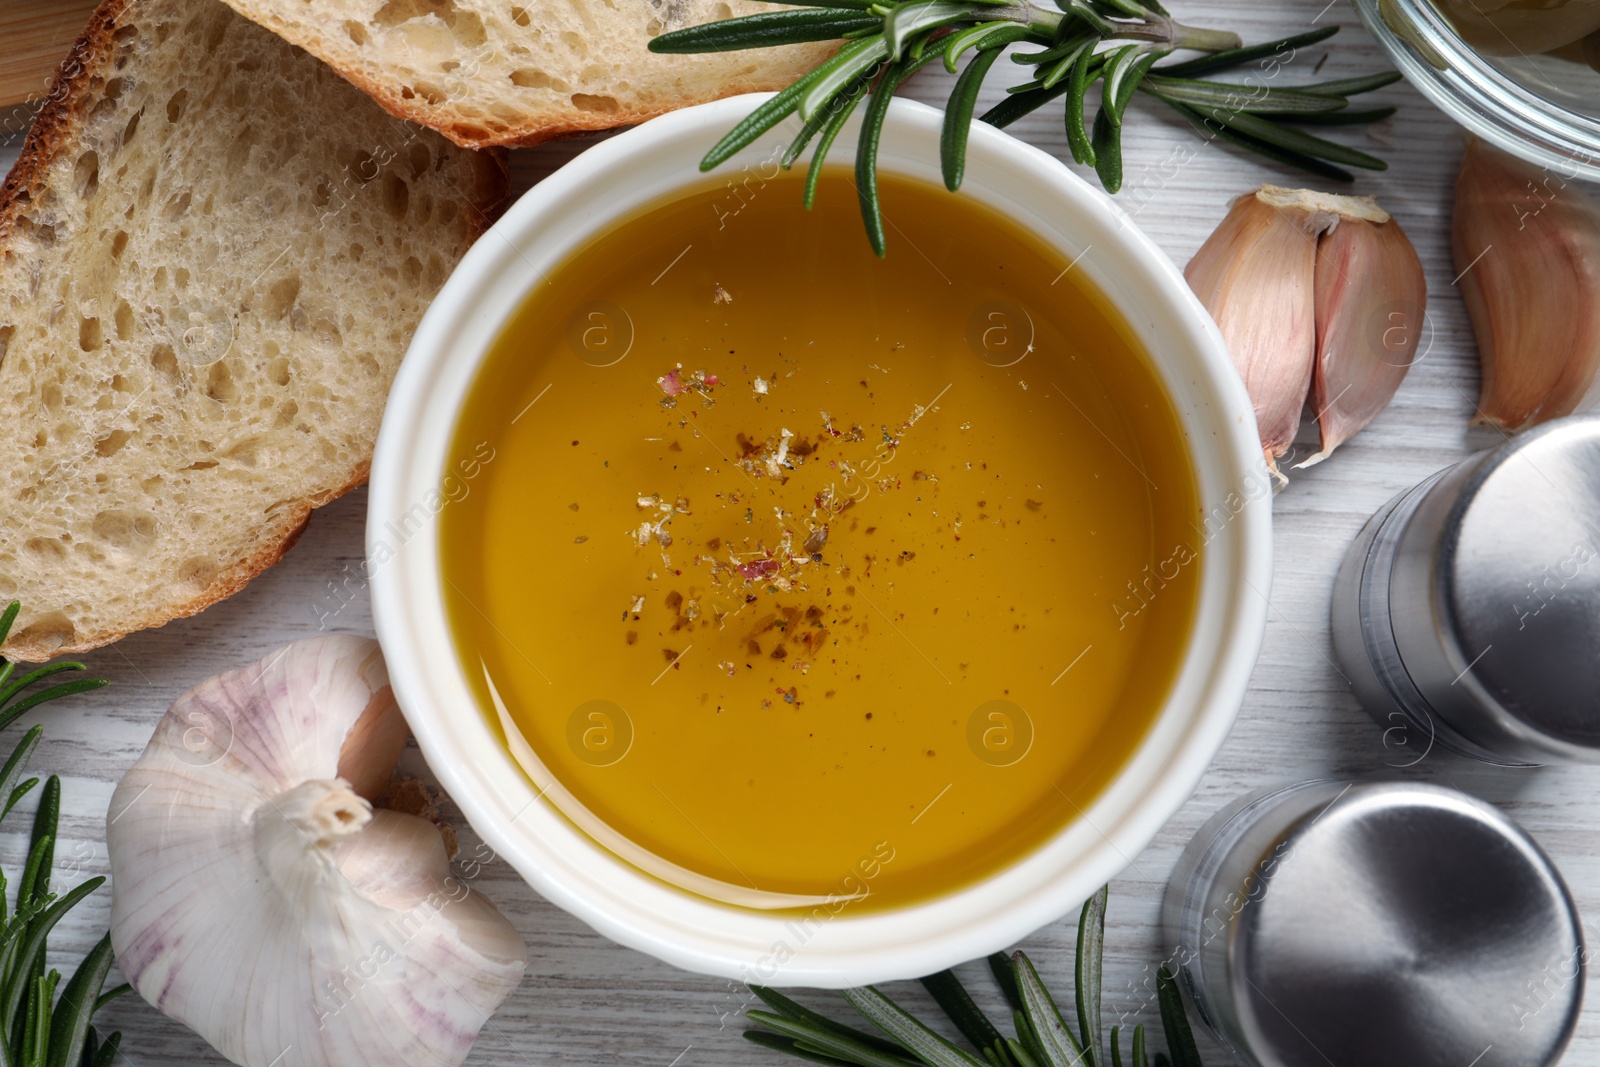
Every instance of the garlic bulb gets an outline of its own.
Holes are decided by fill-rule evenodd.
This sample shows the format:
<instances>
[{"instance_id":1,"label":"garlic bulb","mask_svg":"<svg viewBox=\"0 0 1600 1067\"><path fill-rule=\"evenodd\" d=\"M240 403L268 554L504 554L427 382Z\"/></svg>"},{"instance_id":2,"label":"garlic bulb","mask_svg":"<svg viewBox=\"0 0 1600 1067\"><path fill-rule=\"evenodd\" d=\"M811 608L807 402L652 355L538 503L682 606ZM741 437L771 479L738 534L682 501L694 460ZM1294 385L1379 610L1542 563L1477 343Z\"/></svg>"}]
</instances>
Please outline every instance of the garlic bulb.
<instances>
[{"instance_id":1,"label":"garlic bulb","mask_svg":"<svg viewBox=\"0 0 1600 1067\"><path fill-rule=\"evenodd\" d=\"M1297 466L1304 468L1327 458L1337 446L1365 427L1390 401L1410 368L1423 331L1427 288L1419 256L1399 225L1367 198L1343 198L1352 201L1362 214L1347 214L1319 241L1316 274L1317 353L1310 398L1321 436L1321 450Z\"/></svg>"},{"instance_id":2,"label":"garlic bulb","mask_svg":"<svg viewBox=\"0 0 1600 1067\"><path fill-rule=\"evenodd\" d=\"M1282 482L1276 461L1291 447L1310 393L1322 435L1322 450L1299 466L1318 462L1380 412L1394 394L1414 355L1424 312L1425 288L1419 259L1399 226L1369 197L1349 197L1266 185L1233 201L1229 213L1184 270L1190 286L1215 319L1250 396L1269 469Z\"/></svg>"},{"instance_id":3,"label":"garlic bulb","mask_svg":"<svg viewBox=\"0 0 1600 1067\"><path fill-rule=\"evenodd\" d=\"M462 1063L482 1025L521 981L527 950L514 928L487 900L451 875L440 832L425 819L372 808L351 782L374 794L387 782L406 736L375 641L331 635L293 644L258 663L202 682L173 703L140 759L119 783L109 810L107 836L113 876L112 939L119 965L141 995L165 1013L189 1025L233 1062L249 1067L347 1067L364 1063L448 1067Z\"/></svg>"},{"instance_id":4,"label":"garlic bulb","mask_svg":"<svg viewBox=\"0 0 1600 1067\"><path fill-rule=\"evenodd\" d=\"M1483 377L1476 421L1512 431L1583 409L1595 401L1600 385L1600 205L1574 183L1471 138L1468 142L1457 182L1453 224L1453 250L1461 290L1478 344Z\"/></svg>"}]
</instances>

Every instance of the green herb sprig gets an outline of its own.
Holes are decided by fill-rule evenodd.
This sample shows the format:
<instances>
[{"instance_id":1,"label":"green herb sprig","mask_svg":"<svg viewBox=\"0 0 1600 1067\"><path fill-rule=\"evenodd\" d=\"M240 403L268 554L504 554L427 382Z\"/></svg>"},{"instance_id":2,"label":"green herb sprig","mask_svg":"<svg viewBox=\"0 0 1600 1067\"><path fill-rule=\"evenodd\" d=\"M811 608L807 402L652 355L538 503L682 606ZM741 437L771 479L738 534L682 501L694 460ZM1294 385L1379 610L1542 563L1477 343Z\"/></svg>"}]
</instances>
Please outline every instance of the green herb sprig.
<instances>
[{"instance_id":1,"label":"green herb sprig","mask_svg":"<svg viewBox=\"0 0 1600 1067\"><path fill-rule=\"evenodd\" d=\"M946 186L955 192L963 181L968 136L980 89L1010 45L1031 44L1038 50L1010 54L1011 63L1027 71L981 119L1001 128L1061 97L1072 159L1093 167L1106 191L1116 193L1123 183L1121 130L1134 94L1143 93L1175 110L1201 131L1284 165L1340 182L1354 180L1347 167L1381 170L1387 165L1375 157L1300 128L1367 123L1389 116L1394 108L1349 110L1350 98L1393 83L1397 72L1296 86L1211 80L1211 75L1253 63L1282 64L1294 51L1329 39L1339 28L1329 27L1247 47L1235 33L1188 26L1173 19L1157 0L1055 0L1057 11L1023 0L778 0L795 8L723 20L669 32L651 40L650 51L671 54L713 52L843 39L843 47L748 115L705 155L700 169L710 171L796 112L803 124L782 157L787 168L816 140L805 188L805 205L811 207L824 158L862 99L868 101L857 144L856 183L862 215L874 251L884 256L886 241L877 183L877 151L890 98L906 79L937 58L956 79L945 111L940 158ZM1092 125L1086 120L1087 93L1099 85L1100 104ZM1197 58L1156 66L1175 51L1199 51Z\"/></svg>"},{"instance_id":2,"label":"green herb sprig","mask_svg":"<svg viewBox=\"0 0 1600 1067\"><path fill-rule=\"evenodd\" d=\"M92 948L62 988L60 971L46 968L47 937L66 913L105 882L103 877L90 878L59 897L50 888L61 803L61 780L52 774L45 782L32 827L27 863L16 885L15 906L7 910L7 877L0 872L0 1067L111 1067L120 1046L120 1032L101 1040L91 1020L108 1003L131 989L128 985L102 989L113 960L109 933ZM0 657L0 730L40 703L106 686L104 678L75 679L23 695L39 682L63 672L85 670L83 663L63 662L37 668L13 680L16 664ZM0 822L41 782L36 776L22 780L26 765L43 735L43 726L35 725L27 732L0 769ZM21 606L13 601L0 617L0 645L9 635Z\"/></svg>"},{"instance_id":3,"label":"green herb sprig","mask_svg":"<svg viewBox=\"0 0 1600 1067\"><path fill-rule=\"evenodd\" d=\"M750 988L771 1010L751 1010L746 1015L761 1028L745 1031L746 1040L808 1061L838 1067L1120 1067L1151 1067L1144 1026L1133 1027L1124 1056L1123 1027L1112 1026L1107 1042L1102 1023L1102 969L1107 888L1100 889L1083 907L1077 932L1075 984L1076 1033L1025 953L995 954L987 961L1012 1014L1016 1037L1006 1037L980 1009L958 977L948 970L920 980L976 1054L939 1035L872 986L843 990L840 996L879 1033L847 1025L803 1006L773 989L756 986ZM1154 1067L1203 1067L1174 977L1164 966L1158 970L1157 993L1163 1028L1170 1054L1154 1053Z\"/></svg>"}]
</instances>

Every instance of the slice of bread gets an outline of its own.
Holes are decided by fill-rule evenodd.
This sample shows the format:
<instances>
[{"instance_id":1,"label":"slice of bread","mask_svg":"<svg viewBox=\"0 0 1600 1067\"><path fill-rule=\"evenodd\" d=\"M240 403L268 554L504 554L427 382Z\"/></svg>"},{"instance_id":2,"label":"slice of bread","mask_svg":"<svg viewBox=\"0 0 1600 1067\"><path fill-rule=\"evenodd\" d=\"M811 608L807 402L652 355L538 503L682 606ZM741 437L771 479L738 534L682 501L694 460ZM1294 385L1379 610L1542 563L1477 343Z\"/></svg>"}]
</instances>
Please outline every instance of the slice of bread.
<instances>
[{"instance_id":1,"label":"slice of bread","mask_svg":"<svg viewBox=\"0 0 1600 1067\"><path fill-rule=\"evenodd\" d=\"M739 93L782 88L837 47L836 42L701 55L657 55L647 52L648 40L667 30L774 8L747 0L227 0L238 11L320 57L398 116L426 124L463 146L532 145L557 136L636 123L667 111Z\"/></svg>"},{"instance_id":2,"label":"slice of bread","mask_svg":"<svg viewBox=\"0 0 1600 1067\"><path fill-rule=\"evenodd\" d=\"M363 481L392 376L426 305L506 194L505 161L496 154L465 152L428 130L395 120L319 62L214 0L106 0L77 44L0 192L0 544L0 603L19 598L24 609L4 654L29 661L102 645L128 632L196 612L239 589L292 545L314 509Z\"/></svg>"}]
</instances>

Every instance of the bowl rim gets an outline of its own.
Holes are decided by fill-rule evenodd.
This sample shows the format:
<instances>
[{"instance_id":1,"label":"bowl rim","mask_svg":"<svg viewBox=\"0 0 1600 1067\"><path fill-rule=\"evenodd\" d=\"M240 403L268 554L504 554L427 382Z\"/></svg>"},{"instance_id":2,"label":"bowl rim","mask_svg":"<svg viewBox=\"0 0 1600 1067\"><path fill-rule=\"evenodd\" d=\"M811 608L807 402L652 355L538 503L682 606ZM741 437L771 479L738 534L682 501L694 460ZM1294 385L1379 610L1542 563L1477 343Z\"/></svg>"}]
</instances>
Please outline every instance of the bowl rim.
<instances>
[{"instance_id":1,"label":"bowl rim","mask_svg":"<svg viewBox=\"0 0 1600 1067\"><path fill-rule=\"evenodd\" d=\"M900 907L797 917L729 908L668 887L610 854L543 803L466 690L464 672L444 627L435 524L425 518L412 537L399 536L427 492L436 494L457 413L487 343L539 273L538 258L559 262L586 235L628 216L637 205L706 181L691 163L769 94L749 94L682 109L597 143L522 196L468 252L425 313L394 383L375 450L369 491L366 565L377 635L387 657L393 689L428 763L483 841L547 899L613 940L691 971L768 985L841 987L923 975L1005 948L1070 911L1133 861L1192 794L1239 712L1264 634L1272 566L1270 487L1250 402L1214 323L1168 258L1121 208L1050 155L981 122L972 127L964 192L1010 216L1077 264L1100 241L1109 249L1082 266L1112 299L1106 256L1125 274L1121 286L1141 297L1136 312L1119 304L1134 331L1163 344L1146 346L1184 421L1204 516L1205 550L1193 632L1168 700L1138 749L1081 817L1011 865L944 896ZM936 182L942 111L898 98L890 106L880 149L880 170ZM776 131L735 156L728 169L776 159ZM564 228L568 236L551 247L535 247L534 238ZM681 172L663 176L662 158L676 157ZM1077 227L1080 242L1054 236L1062 227Z\"/></svg>"}]
</instances>

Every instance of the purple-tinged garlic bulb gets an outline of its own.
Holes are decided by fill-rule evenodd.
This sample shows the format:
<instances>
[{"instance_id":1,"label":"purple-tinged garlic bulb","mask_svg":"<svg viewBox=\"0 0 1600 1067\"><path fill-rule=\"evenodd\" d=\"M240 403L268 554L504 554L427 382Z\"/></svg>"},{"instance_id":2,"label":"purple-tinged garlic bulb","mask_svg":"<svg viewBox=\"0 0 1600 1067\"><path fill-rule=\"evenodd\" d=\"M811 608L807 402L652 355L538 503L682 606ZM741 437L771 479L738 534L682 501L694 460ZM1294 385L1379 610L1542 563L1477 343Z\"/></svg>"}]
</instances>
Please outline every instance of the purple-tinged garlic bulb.
<instances>
[{"instance_id":1,"label":"purple-tinged garlic bulb","mask_svg":"<svg viewBox=\"0 0 1600 1067\"><path fill-rule=\"evenodd\" d=\"M332 635L293 644L251 666L206 680L178 698L159 724L145 752L120 782L108 813L108 840L113 876L112 939L120 968L147 1001L195 1030L228 1059L245 1067L343 1067L360 1062L455 1067L465 1059L482 1025L520 983L527 951L517 931L487 900L451 874L440 831L426 819L371 807L370 799L388 782L407 736L375 641Z\"/></svg>"}]
</instances>

